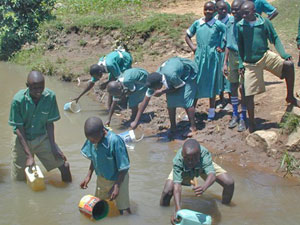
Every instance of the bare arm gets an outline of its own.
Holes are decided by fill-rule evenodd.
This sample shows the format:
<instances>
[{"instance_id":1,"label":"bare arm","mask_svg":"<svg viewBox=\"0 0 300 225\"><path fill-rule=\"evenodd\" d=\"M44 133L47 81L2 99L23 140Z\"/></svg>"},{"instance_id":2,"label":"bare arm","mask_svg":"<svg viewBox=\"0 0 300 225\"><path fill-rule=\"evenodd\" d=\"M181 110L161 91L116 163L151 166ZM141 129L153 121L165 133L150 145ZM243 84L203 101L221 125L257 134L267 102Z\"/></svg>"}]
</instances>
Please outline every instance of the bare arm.
<instances>
[{"instance_id":1,"label":"bare arm","mask_svg":"<svg viewBox=\"0 0 300 225\"><path fill-rule=\"evenodd\" d=\"M138 109L138 111L135 119L130 125L132 129L135 129L136 128L141 116L142 116L142 115L148 104L151 98L152 97L145 96L143 101L140 105Z\"/></svg>"},{"instance_id":2,"label":"bare arm","mask_svg":"<svg viewBox=\"0 0 300 225\"><path fill-rule=\"evenodd\" d=\"M179 210L181 209L181 199L182 185L179 183L174 183L174 191L173 191L175 206L175 213Z\"/></svg>"},{"instance_id":3,"label":"bare arm","mask_svg":"<svg viewBox=\"0 0 300 225\"><path fill-rule=\"evenodd\" d=\"M94 167L92 162L91 160L87 176L86 177L81 183L80 186L82 189L85 189L89 186L87 186L91 178L94 171Z\"/></svg>"},{"instance_id":4,"label":"bare arm","mask_svg":"<svg viewBox=\"0 0 300 225\"><path fill-rule=\"evenodd\" d=\"M90 81L89 80L88 85L83 91L77 98L71 100L77 101L75 102L77 103L81 97L91 89L92 89L95 84L96 83L94 83Z\"/></svg>"},{"instance_id":5,"label":"bare arm","mask_svg":"<svg viewBox=\"0 0 300 225\"><path fill-rule=\"evenodd\" d=\"M115 101L113 101L110 107L109 114L108 115L108 119L106 123L107 126L109 126L111 121L112 116L115 110L117 102Z\"/></svg>"},{"instance_id":6,"label":"bare arm","mask_svg":"<svg viewBox=\"0 0 300 225\"><path fill-rule=\"evenodd\" d=\"M59 148L55 142L54 131L54 126L53 122L49 122L51 123L47 123L46 127L49 140L52 152L53 152L55 158L61 158L65 161L67 160L65 156L61 150Z\"/></svg>"},{"instance_id":7,"label":"bare arm","mask_svg":"<svg viewBox=\"0 0 300 225\"><path fill-rule=\"evenodd\" d=\"M275 12L268 16L268 19L271 20L275 18L279 13L277 10Z\"/></svg>"},{"instance_id":8,"label":"bare arm","mask_svg":"<svg viewBox=\"0 0 300 225\"><path fill-rule=\"evenodd\" d=\"M109 193L110 195L110 200L113 200L118 196L119 192L120 185L123 183L125 175L127 174L128 170L123 170L119 171L117 180L116 181L111 189Z\"/></svg>"},{"instance_id":9,"label":"bare arm","mask_svg":"<svg viewBox=\"0 0 300 225\"><path fill-rule=\"evenodd\" d=\"M223 71L224 76L227 77L228 73L228 68L229 54L229 49L227 48L225 48L225 54L224 58Z\"/></svg>"},{"instance_id":10,"label":"bare arm","mask_svg":"<svg viewBox=\"0 0 300 225\"><path fill-rule=\"evenodd\" d=\"M30 166L34 165L35 162L34 161L33 155L31 153L28 145L27 142L25 134L24 127L22 126L16 128L16 134L20 142L21 146L22 146L27 158L26 161L26 166Z\"/></svg>"},{"instance_id":11,"label":"bare arm","mask_svg":"<svg viewBox=\"0 0 300 225\"><path fill-rule=\"evenodd\" d=\"M191 39L187 34L185 37L185 40L187 44L191 49L194 53L195 53L195 52L197 48L198 47L194 45Z\"/></svg>"}]
</instances>

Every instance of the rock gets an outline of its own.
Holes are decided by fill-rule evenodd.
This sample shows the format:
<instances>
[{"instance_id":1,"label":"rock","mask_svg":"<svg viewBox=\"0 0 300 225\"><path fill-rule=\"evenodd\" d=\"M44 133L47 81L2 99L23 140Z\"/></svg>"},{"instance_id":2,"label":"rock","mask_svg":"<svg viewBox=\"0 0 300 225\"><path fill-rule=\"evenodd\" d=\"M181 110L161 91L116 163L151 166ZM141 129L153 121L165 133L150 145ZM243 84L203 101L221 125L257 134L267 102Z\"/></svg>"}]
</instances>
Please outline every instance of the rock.
<instances>
[{"instance_id":1,"label":"rock","mask_svg":"<svg viewBox=\"0 0 300 225\"><path fill-rule=\"evenodd\" d=\"M291 110L291 113L296 114L294 115L300 116L300 108L299 107L295 107L293 106Z\"/></svg>"},{"instance_id":2,"label":"rock","mask_svg":"<svg viewBox=\"0 0 300 225\"><path fill-rule=\"evenodd\" d=\"M257 131L253 133L248 135L246 139L247 144L252 147L262 152L267 152L271 145L276 142L278 137L276 132L272 131Z\"/></svg>"},{"instance_id":3,"label":"rock","mask_svg":"<svg viewBox=\"0 0 300 225\"><path fill-rule=\"evenodd\" d=\"M300 129L299 126L296 130L296 131L293 132L289 135L288 140L286 146L288 147L288 151L298 151L296 152L300 151Z\"/></svg>"}]
</instances>

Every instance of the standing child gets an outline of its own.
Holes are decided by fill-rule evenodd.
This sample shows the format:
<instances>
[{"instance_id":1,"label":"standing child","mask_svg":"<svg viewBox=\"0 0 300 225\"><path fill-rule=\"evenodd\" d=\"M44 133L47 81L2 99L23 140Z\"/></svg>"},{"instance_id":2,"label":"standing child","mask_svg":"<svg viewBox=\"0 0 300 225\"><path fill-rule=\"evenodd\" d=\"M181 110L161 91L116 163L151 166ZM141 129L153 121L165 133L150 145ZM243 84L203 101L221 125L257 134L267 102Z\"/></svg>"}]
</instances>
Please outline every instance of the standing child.
<instances>
[{"instance_id":1,"label":"standing child","mask_svg":"<svg viewBox=\"0 0 300 225\"><path fill-rule=\"evenodd\" d=\"M78 102L81 97L87 92L94 87L95 83L102 77L103 73L109 73L108 80L100 85L100 89L105 89L108 83L109 82L117 79L121 73L130 68L131 68L132 62L132 58L130 53L125 51L124 49L118 49L114 51L105 56L100 58L98 64L94 64L90 67L90 71L91 79L88 83L88 85L83 91L77 98L73 99L74 101ZM107 105L107 106L109 110L112 100L112 98L109 94Z\"/></svg>"},{"instance_id":2,"label":"standing child","mask_svg":"<svg viewBox=\"0 0 300 225\"><path fill-rule=\"evenodd\" d=\"M25 180L25 174L24 170L26 166L32 166L35 164L34 157L36 155L47 170L48 171L56 168L60 169L62 180L68 183L72 181L69 165L66 161L66 157L55 142L54 129L54 122L60 119L55 93L49 89L45 88L45 81L43 75L37 71L31 71L28 76L26 85L28 88L24 90L20 90L14 97L12 101L9 120L9 125L13 126L14 132L16 135L15 143L12 152L12 178L18 180Z\"/></svg>"},{"instance_id":3,"label":"standing child","mask_svg":"<svg viewBox=\"0 0 300 225\"><path fill-rule=\"evenodd\" d=\"M145 94L147 89L146 84L148 73L146 70L139 68L132 68L127 70L121 74L117 81L111 81L107 86L107 90L110 95L113 96L113 102L111 106L109 111L108 120L105 125L109 126L110 124L111 118L114 112L117 102L124 98L124 97L128 97L128 105L132 112L131 116L131 120L135 119L138 109L139 103L143 101Z\"/></svg>"},{"instance_id":4,"label":"standing child","mask_svg":"<svg viewBox=\"0 0 300 225\"><path fill-rule=\"evenodd\" d=\"M197 77L197 91L194 106L197 102L197 99L202 98L209 98L209 102L208 121L213 120L215 116L215 96L219 94L219 90L222 85L219 78L220 74L219 72L221 64L221 57L220 52L222 52L221 48L220 48L223 35L224 35L226 28L224 24L213 17L215 11L215 7L214 3L210 2L206 2L204 6L204 13L205 17L195 21L188 30L185 38L186 42L195 54L195 61L198 66L199 70ZM196 36L197 46L194 45L191 39L195 34Z\"/></svg>"},{"instance_id":5,"label":"standing child","mask_svg":"<svg viewBox=\"0 0 300 225\"><path fill-rule=\"evenodd\" d=\"M97 117L91 117L86 120L84 127L85 135L87 139L80 152L87 158L91 160L87 176L81 183L80 186L82 189L86 189L94 171L94 169L97 176L97 184L95 196L99 197L101 199L105 199L116 200L116 203L121 215L125 212L131 214L129 203L129 177L128 172L130 165L127 150L124 142L121 137L120 137L111 131L106 130L101 119Z\"/></svg>"},{"instance_id":6,"label":"standing child","mask_svg":"<svg viewBox=\"0 0 300 225\"><path fill-rule=\"evenodd\" d=\"M166 94L167 102L167 107L170 121L171 125L169 135L170 138L175 134L176 130L176 108L180 107L184 108L188 116L190 123L190 131L183 136L192 136L195 131L197 130L195 122L195 110L193 104L195 98L196 90L196 84L195 79L197 75L198 69L196 64L192 61L188 59L176 57L173 57L164 62L156 72L152 73L147 77L147 81L146 85L148 88L146 95L142 103L140 104L137 115L135 119L131 124L131 126L134 130L137 126L141 116L148 104L152 95L156 97Z\"/></svg>"},{"instance_id":7,"label":"standing child","mask_svg":"<svg viewBox=\"0 0 300 225\"><path fill-rule=\"evenodd\" d=\"M238 90L240 81L239 76L238 70L239 64L238 52L237 39L237 23L241 20L240 9L242 4L245 0L235 0L231 5L233 17L231 17L227 25L226 38L226 43L225 56L223 69L224 77L225 75L230 82L231 90L232 97L231 95L231 101L233 109L232 117L229 123L228 127L231 129L238 126L238 131L241 132L246 130L246 109L244 97L244 89L242 86L241 97L241 106L242 110L241 117L239 116L238 109L239 100L238 99Z\"/></svg>"},{"instance_id":8,"label":"standing child","mask_svg":"<svg viewBox=\"0 0 300 225\"><path fill-rule=\"evenodd\" d=\"M216 10L218 14L214 18L220 21L221 21L226 27L229 22L230 19L232 19L228 12L227 6L224 1L218 1L216 4ZM224 92L228 93L229 97L229 101L230 101L231 93L230 83L227 78L223 74L221 67L220 68L219 72L221 73L219 76L220 80L220 83L223 83L223 85L221 85L220 94L221 105L220 103L221 108L224 108L226 104L224 97ZM226 35L224 34L223 40L222 42L221 49L223 50L225 49L226 41ZM223 52L221 52L221 58L220 62L222 66L223 65L225 53ZM225 110L229 107L227 106L224 110Z\"/></svg>"},{"instance_id":9,"label":"standing child","mask_svg":"<svg viewBox=\"0 0 300 225\"><path fill-rule=\"evenodd\" d=\"M297 43L297 47L299 51L300 51L300 18L299 16L298 29L298 35L296 39ZM299 68L300 66L300 52L299 53L298 66Z\"/></svg>"},{"instance_id":10,"label":"standing child","mask_svg":"<svg viewBox=\"0 0 300 225\"><path fill-rule=\"evenodd\" d=\"M246 103L249 119L249 133L254 132L256 128L254 117L254 96L263 92L265 92L265 87L263 75L263 70L267 70L269 71L281 79L285 79L287 90L287 95L286 100L287 102L299 107L300 103L294 96L294 79L295 75L294 66L290 55L286 53L279 38L270 21L255 13L255 8L254 3L250 1L247 1L241 5L241 14L243 18L237 25L238 31L238 45L240 60L240 64L239 66L241 75L244 76L244 80ZM268 45L268 40L274 45L280 56L277 54L269 50Z\"/></svg>"}]
</instances>

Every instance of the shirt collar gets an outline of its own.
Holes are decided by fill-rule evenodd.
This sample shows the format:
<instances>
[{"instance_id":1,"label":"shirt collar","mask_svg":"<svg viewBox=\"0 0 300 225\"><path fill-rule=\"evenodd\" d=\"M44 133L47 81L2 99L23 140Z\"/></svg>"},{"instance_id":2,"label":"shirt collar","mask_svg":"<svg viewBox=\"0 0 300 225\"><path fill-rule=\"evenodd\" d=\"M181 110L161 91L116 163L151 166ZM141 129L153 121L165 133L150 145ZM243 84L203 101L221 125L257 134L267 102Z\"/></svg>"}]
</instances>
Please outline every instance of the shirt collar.
<instances>
[{"instance_id":1,"label":"shirt collar","mask_svg":"<svg viewBox=\"0 0 300 225\"><path fill-rule=\"evenodd\" d=\"M166 78L164 74L162 74L162 82L166 89L167 88L168 89L169 88L167 82Z\"/></svg>"},{"instance_id":2,"label":"shirt collar","mask_svg":"<svg viewBox=\"0 0 300 225\"><path fill-rule=\"evenodd\" d=\"M228 22L229 18L229 14L227 14L224 18L220 20L220 21L225 24ZM215 17L216 20L219 20L218 17L219 19L219 17L218 13Z\"/></svg>"},{"instance_id":3,"label":"shirt collar","mask_svg":"<svg viewBox=\"0 0 300 225\"><path fill-rule=\"evenodd\" d=\"M255 15L257 19L255 25L254 23L254 28L255 26L259 26L265 23L263 22L265 21L263 17L256 13ZM240 25L246 26L250 26L249 22L248 22L244 19L243 18L240 22L239 21Z\"/></svg>"},{"instance_id":4,"label":"shirt collar","mask_svg":"<svg viewBox=\"0 0 300 225\"><path fill-rule=\"evenodd\" d=\"M214 19L213 17L210 21L206 22L205 19L205 17L203 17L199 19L200 26L201 25L202 25L206 23L210 26L212 26L216 21L215 17Z\"/></svg>"},{"instance_id":5,"label":"shirt collar","mask_svg":"<svg viewBox=\"0 0 300 225\"><path fill-rule=\"evenodd\" d=\"M31 102L33 102L32 98L29 93L29 88L26 88L24 91L24 95L27 100ZM49 95L50 94L48 90L45 88L40 99L40 100L45 97Z\"/></svg>"},{"instance_id":6,"label":"shirt collar","mask_svg":"<svg viewBox=\"0 0 300 225\"><path fill-rule=\"evenodd\" d=\"M108 73L107 66L106 67L106 62L105 57L104 59L99 61L98 64L100 67L102 65L103 66L106 73Z\"/></svg>"}]
</instances>

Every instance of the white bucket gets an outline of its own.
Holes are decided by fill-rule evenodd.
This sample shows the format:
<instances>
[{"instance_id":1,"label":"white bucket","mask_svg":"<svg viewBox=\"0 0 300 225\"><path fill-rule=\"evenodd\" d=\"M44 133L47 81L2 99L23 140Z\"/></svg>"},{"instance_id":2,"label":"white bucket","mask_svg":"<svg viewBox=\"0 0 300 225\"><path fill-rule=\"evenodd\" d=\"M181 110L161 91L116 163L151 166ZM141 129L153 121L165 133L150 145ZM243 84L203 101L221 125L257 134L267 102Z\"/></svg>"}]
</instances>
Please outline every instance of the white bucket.
<instances>
[{"instance_id":1,"label":"white bucket","mask_svg":"<svg viewBox=\"0 0 300 225\"><path fill-rule=\"evenodd\" d=\"M118 134L124 141L126 144L134 142L137 142L143 139L144 135L143 133L141 136L142 137L136 137L136 136L133 130L128 130L130 131L126 131L122 133Z\"/></svg>"},{"instance_id":2,"label":"white bucket","mask_svg":"<svg viewBox=\"0 0 300 225\"><path fill-rule=\"evenodd\" d=\"M69 102L64 105L64 110L67 111L75 113L81 112L79 111L81 110L79 104L74 101L70 102Z\"/></svg>"}]
</instances>

